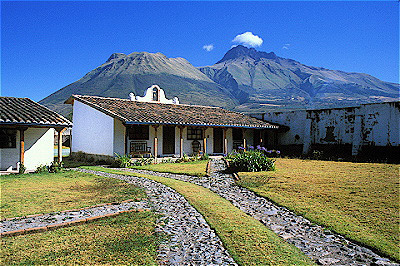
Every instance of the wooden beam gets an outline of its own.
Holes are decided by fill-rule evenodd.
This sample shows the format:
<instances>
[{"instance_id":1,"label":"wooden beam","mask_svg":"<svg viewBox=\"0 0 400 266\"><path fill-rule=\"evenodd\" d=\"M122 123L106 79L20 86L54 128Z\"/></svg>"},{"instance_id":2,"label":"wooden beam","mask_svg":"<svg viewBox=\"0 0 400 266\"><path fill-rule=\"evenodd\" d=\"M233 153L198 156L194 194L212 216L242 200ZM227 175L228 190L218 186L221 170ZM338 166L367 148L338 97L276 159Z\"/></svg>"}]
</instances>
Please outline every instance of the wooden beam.
<instances>
[{"instance_id":1,"label":"wooden beam","mask_svg":"<svg viewBox=\"0 0 400 266\"><path fill-rule=\"evenodd\" d=\"M183 155L183 131L184 127L180 126L179 128L180 136L180 156L182 159Z\"/></svg>"},{"instance_id":2,"label":"wooden beam","mask_svg":"<svg viewBox=\"0 0 400 266\"><path fill-rule=\"evenodd\" d=\"M247 145L246 141L245 134L246 129L244 128L242 128L242 132L243 144L244 151L246 151Z\"/></svg>"},{"instance_id":3,"label":"wooden beam","mask_svg":"<svg viewBox=\"0 0 400 266\"><path fill-rule=\"evenodd\" d=\"M24 151L25 153L24 144L25 144L24 137L24 132L28 129L24 127L25 128L21 128L17 129L20 131L20 165L24 165L25 162L24 157Z\"/></svg>"},{"instance_id":4,"label":"wooden beam","mask_svg":"<svg viewBox=\"0 0 400 266\"><path fill-rule=\"evenodd\" d=\"M202 129L203 135L203 154L204 156L207 152L207 143L206 132L206 128L204 128Z\"/></svg>"},{"instance_id":5,"label":"wooden beam","mask_svg":"<svg viewBox=\"0 0 400 266\"><path fill-rule=\"evenodd\" d=\"M227 128L223 128L223 150L224 154L227 154L228 153L228 149L227 145L228 147L227 136Z\"/></svg>"},{"instance_id":6,"label":"wooden beam","mask_svg":"<svg viewBox=\"0 0 400 266\"><path fill-rule=\"evenodd\" d=\"M158 135L157 137L158 133L157 135L158 129L158 125L153 125L154 131L155 129L154 144L154 158L157 159L158 153Z\"/></svg>"},{"instance_id":7,"label":"wooden beam","mask_svg":"<svg viewBox=\"0 0 400 266\"><path fill-rule=\"evenodd\" d=\"M64 132L66 128L56 128L56 130L58 133L58 160L57 158L58 163L61 163L62 161L62 132Z\"/></svg>"}]
</instances>

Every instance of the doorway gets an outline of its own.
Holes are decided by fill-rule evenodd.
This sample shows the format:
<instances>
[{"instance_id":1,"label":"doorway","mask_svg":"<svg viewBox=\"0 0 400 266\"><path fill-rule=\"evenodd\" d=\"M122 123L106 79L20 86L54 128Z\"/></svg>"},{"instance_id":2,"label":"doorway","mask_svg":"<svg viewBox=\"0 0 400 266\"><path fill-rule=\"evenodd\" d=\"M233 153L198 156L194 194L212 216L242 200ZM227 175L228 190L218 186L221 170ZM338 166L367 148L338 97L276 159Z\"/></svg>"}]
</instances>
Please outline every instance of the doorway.
<instances>
[{"instance_id":1,"label":"doorway","mask_svg":"<svg viewBox=\"0 0 400 266\"><path fill-rule=\"evenodd\" d=\"M163 126L163 154L175 154L175 127L173 126Z\"/></svg>"},{"instance_id":2,"label":"doorway","mask_svg":"<svg viewBox=\"0 0 400 266\"><path fill-rule=\"evenodd\" d=\"M213 152L216 153L223 153L223 129L221 128L214 128L213 133Z\"/></svg>"}]
</instances>

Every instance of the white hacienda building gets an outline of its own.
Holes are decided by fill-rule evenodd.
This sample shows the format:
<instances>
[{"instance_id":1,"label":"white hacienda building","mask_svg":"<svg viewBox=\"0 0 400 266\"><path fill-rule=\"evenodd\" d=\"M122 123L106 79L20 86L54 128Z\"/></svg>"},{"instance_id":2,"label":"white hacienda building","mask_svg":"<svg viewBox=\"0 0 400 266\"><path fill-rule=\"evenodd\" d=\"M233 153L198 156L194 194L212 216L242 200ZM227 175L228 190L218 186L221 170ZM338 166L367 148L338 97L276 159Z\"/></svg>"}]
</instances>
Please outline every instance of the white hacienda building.
<instances>
[{"instance_id":1,"label":"white hacienda building","mask_svg":"<svg viewBox=\"0 0 400 266\"><path fill-rule=\"evenodd\" d=\"M264 137L274 134L279 129L278 125L270 123L235 112L229 111L216 107L189 105L179 104L178 97L171 100L167 99L163 90L154 85L146 90L145 97L140 97L130 94L130 99L123 99L76 95L71 96L65 103L73 104L72 152L82 151L86 153L107 155L124 154L138 155L142 156L150 154L155 157L172 156L176 157L198 153L217 154L226 154L239 146L258 145L263 145L267 143Z\"/></svg>"}]
</instances>

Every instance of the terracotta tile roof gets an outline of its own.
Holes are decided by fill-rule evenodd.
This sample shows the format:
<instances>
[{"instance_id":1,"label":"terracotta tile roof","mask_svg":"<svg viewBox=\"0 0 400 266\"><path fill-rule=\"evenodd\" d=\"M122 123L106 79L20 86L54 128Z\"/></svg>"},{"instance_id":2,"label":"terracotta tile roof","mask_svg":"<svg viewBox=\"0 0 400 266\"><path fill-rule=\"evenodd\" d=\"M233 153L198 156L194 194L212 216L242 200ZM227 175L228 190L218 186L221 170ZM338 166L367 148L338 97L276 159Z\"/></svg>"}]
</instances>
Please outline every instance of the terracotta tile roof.
<instances>
[{"instance_id":1,"label":"terracotta tile roof","mask_svg":"<svg viewBox=\"0 0 400 266\"><path fill-rule=\"evenodd\" d=\"M68 120L62 116L32 100L28 98L0 97L0 125L25 125L46 126L50 127L54 126L58 126L71 127L72 123Z\"/></svg>"},{"instance_id":2,"label":"terracotta tile roof","mask_svg":"<svg viewBox=\"0 0 400 266\"><path fill-rule=\"evenodd\" d=\"M125 99L109 98L94 96L73 95L66 103L72 103L73 99L77 100L90 106L108 115L118 119L127 124L164 124L194 126L219 126L234 127L257 128L279 128L278 125L269 123L243 114L226 110L218 107L196 106L198 105L168 104L132 101Z\"/></svg>"}]
</instances>

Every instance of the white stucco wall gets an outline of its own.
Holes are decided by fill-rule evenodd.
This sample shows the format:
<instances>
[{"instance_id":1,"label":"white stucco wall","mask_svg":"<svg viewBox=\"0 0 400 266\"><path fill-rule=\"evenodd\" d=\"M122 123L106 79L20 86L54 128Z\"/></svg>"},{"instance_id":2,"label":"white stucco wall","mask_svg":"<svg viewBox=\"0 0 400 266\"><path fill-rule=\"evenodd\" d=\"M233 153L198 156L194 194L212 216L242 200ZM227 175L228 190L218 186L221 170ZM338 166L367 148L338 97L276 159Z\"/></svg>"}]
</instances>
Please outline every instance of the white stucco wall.
<instances>
[{"instance_id":1,"label":"white stucco wall","mask_svg":"<svg viewBox=\"0 0 400 266\"><path fill-rule=\"evenodd\" d=\"M359 107L313 110L303 110L284 112L273 112L265 114L264 120L287 126L291 129L287 132L279 134L279 144L283 145L304 144L304 153L308 150L309 145L314 144L351 144L353 147L353 154L356 154L358 149L364 145L389 146L399 146L400 140L400 115L399 102L393 103L363 104ZM334 139L327 139L327 131L329 127L333 130ZM299 136L298 140L294 137ZM260 115L254 117L260 118Z\"/></svg>"},{"instance_id":2,"label":"white stucco wall","mask_svg":"<svg viewBox=\"0 0 400 266\"><path fill-rule=\"evenodd\" d=\"M113 151L114 155L116 153L121 155L125 154L125 134L126 128L120 120L116 119L114 119L114 130L113 147Z\"/></svg>"},{"instance_id":3,"label":"white stucco wall","mask_svg":"<svg viewBox=\"0 0 400 266\"><path fill-rule=\"evenodd\" d=\"M73 121L74 125L72 129L72 152L82 151L86 153L114 156L114 119L111 117L91 107L76 100L73 107ZM120 149L120 145L116 145L115 148Z\"/></svg>"},{"instance_id":4,"label":"white stucco wall","mask_svg":"<svg viewBox=\"0 0 400 266\"><path fill-rule=\"evenodd\" d=\"M25 167L29 170L34 170L40 165L49 165L54 159L54 128L28 128L25 132Z\"/></svg>"},{"instance_id":5,"label":"white stucco wall","mask_svg":"<svg viewBox=\"0 0 400 266\"><path fill-rule=\"evenodd\" d=\"M54 129L50 128L28 128L24 133L25 145L25 149L24 164L27 170L34 170L40 165L49 165L54 159ZM17 168L17 164L20 160L19 156L20 150L20 134L17 130L16 143L16 148L8 149L0 149L1 159L1 169L6 169L11 166L15 169Z\"/></svg>"}]
</instances>

